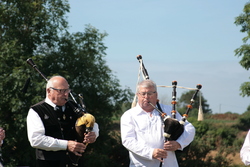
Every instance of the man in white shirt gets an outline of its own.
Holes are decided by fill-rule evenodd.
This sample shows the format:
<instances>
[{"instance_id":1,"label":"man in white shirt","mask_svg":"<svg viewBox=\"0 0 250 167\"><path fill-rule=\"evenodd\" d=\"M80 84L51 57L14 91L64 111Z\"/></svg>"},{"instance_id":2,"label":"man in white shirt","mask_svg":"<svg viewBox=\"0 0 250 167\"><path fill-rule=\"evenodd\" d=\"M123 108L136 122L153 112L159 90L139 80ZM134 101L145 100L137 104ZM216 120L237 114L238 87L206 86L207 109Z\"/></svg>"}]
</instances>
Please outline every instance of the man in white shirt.
<instances>
[{"instance_id":1,"label":"man in white shirt","mask_svg":"<svg viewBox=\"0 0 250 167\"><path fill-rule=\"evenodd\" d=\"M184 131L180 137L175 141L166 141L164 144L163 129L163 122L159 114L149 102L156 106L157 100L157 89L156 85L153 81L149 80L145 80L138 84L137 88L137 92L138 102L136 107L130 109L123 114L121 118L121 137L123 146L128 149L129 153L130 161L130 167L159 167L160 163L162 163L162 167L178 167L178 163L175 154L175 150L182 150L192 142L194 138L195 133L195 129L193 125L186 120L184 127ZM168 115L171 115L172 106L161 105L161 109ZM181 115L177 112L175 117L179 120L181 119Z\"/></svg>"},{"instance_id":2,"label":"man in white shirt","mask_svg":"<svg viewBox=\"0 0 250 167\"><path fill-rule=\"evenodd\" d=\"M70 92L69 85L66 79L60 76L54 76L47 82L46 89L46 99L32 106L29 111L27 117L27 124L28 138L32 147L36 149L36 161L37 167L69 167L77 165L81 166L82 161L81 157L87 146L82 143L94 143L99 134L98 124L94 123L93 131L86 134L83 142L77 142L77 134L75 128L75 124L78 117L69 101L67 100Z\"/></svg>"},{"instance_id":3,"label":"man in white shirt","mask_svg":"<svg viewBox=\"0 0 250 167\"><path fill-rule=\"evenodd\" d=\"M245 140L242 147L240 151L240 155L242 162L246 165L250 165L250 130L249 130L245 138Z\"/></svg>"}]
</instances>

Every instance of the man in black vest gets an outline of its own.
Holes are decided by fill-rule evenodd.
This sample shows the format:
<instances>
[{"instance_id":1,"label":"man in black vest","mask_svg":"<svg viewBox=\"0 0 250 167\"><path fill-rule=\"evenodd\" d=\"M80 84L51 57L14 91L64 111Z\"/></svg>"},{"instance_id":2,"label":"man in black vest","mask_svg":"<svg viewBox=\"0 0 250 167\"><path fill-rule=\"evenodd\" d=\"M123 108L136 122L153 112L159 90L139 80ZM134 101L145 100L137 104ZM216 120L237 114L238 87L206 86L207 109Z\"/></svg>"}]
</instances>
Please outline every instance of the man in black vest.
<instances>
[{"instance_id":1,"label":"man in black vest","mask_svg":"<svg viewBox=\"0 0 250 167\"><path fill-rule=\"evenodd\" d=\"M70 92L69 85L66 79L60 76L54 76L47 82L46 89L46 99L32 106L31 107L28 113L27 120L27 124L28 138L30 143L33 148L36 148L36 161L37 167L62 167L81 166L82 160L82 153L86 150L86 145L81 142L77 142L77 137L75 128L75 124L77 119L77 115L69 104L68 97ZM94 126L93 131L86 134L84 139L84 143L94 143L99 134L98 124L95 123Z\"/></svg>"}]
</instances>

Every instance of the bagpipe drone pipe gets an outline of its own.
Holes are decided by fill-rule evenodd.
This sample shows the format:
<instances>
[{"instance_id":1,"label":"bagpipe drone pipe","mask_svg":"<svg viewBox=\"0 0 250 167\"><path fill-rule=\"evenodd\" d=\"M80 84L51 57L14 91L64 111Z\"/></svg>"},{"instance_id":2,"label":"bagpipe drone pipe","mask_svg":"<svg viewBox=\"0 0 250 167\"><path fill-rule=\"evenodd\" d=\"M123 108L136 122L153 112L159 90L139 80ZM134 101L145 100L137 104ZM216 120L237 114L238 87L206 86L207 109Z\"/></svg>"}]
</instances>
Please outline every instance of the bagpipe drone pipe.
<instances>
[{"instance_id":1,"label":"bagpipe drone pipe","mask_svg":"<svg viewBox=\"0 0 250 167\"><path fill-rule=\"evenodd\" d=\"M77 117L77 119L75 125L77 140L77 142L79 142L83 143L84 140L85 134L92 131L95 123L95 117L87 112L86 109L86 107L83 101L83 96L80 94L78 95L80 103L81 104L77 103L77 102L71 92L70 93L69 92L70 96L73 99L65 99L69 105L73 110ZM32 67L47 81L49 81L48 80L42 72L38 69L36 65L30 57L28 60L27 58L27 63ZM78 156L75 157L77 158L73 158L71 157L72 162L74 166L78 166L78 161L80 157ZM87 147L88 143L84 143ZM73 153L70 154L74 155Z\"/></svg>"},{"instance_id":2,"label":"bagpipe drone pipe","mask_svg":"<svg viewBox=\"0 0 250 167\"><path fill-rule=\"evenodd\" d=\"M159 113L161 117L164 124L164 132L163 136L165 137L165 141L176 140L181 136L184 131L184 127L186 119L187 121L188 115L189 113L192 108L192 106L199 91L202 87L203 86L199 84L196 86L196 90L192 97L190 101L190 104L187 105L187 109L185 113L179 121L176 118L176 103L177 105L176 99L176 95L177 81L173 81L172 84L173 91L172 94L172 103L171 101L172 107L171 116L166 114L167 113L163 112L159 103L159 100L157 101L156 106L149 102L149 104L153 106ZM137 58L140 64L140 68L139 73L141 71L145 80L149 79L149 76L143 62L142 57L141 55L138 55ZM136 95L132 104L132 107L134 107L136 103ZM138 76L138 80L139 82L139 78Z\"/></svg>"}]
</instances>

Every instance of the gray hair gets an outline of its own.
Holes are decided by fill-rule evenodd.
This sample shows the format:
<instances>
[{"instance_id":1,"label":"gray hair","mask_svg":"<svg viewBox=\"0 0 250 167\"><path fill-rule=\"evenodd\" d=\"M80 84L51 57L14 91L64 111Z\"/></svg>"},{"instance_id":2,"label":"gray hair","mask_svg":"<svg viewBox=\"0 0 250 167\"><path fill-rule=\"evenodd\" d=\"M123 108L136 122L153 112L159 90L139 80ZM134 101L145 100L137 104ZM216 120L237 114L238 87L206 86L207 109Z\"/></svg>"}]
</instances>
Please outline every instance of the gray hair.
<instances>
[{"instance_id":1,"label":"gray hair","mask_svg":"<svg viewBox=\"0 0 250 167\"><path fill-rule=\"evenodd\" d=\"M137 85L137 90L136 88L137 92L135 93L138 93L140 88L140 87L147 88L153 87L157 92L157 87L154 81L150 80L144 80L142 81Z\"/></svg>"}]
</instances>

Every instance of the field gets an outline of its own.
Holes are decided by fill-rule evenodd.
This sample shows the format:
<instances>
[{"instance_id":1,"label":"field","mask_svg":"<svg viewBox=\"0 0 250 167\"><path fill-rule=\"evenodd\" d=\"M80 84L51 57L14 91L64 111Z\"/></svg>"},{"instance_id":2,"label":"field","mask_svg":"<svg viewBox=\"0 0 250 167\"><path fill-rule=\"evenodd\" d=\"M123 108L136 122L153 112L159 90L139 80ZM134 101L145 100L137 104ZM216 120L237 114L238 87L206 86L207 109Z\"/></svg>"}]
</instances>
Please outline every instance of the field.
<instances>
[{"instance_id":1,"label":"field","mask_svg":"<svg viewBox=\"0 0 250 167\"><path fill-rule=\"evenodd\" d=\"M219 127L221 126L226 127L230 127L236 124L240 115L238 114L228 113L224 113L226 114L214 114L210 116L207 119L203 120L209 123L209 124L213 124L213 126ZM243 166L244 166L240 158L240 149L237 150L239 151L233 152L227 156L228 159L232 159L232 163L236 165ZM237 135L237 139L240 139L244 140L246 135L248 131L240 131ZM214 156L219 152L212 150L209 155Z\"/></svg>"}]
</instances>

